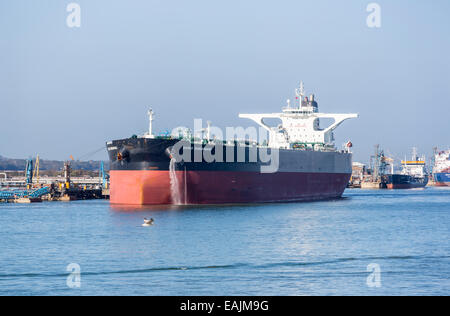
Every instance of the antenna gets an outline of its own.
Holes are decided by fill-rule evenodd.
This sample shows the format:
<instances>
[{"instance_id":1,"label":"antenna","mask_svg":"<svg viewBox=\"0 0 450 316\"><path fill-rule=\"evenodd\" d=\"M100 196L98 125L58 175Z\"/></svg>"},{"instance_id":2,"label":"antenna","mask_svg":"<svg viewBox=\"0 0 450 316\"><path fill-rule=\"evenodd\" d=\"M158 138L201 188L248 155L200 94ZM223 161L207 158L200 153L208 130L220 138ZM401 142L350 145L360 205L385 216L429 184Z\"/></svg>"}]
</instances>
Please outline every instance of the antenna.
<instances>
[{"instance_id":1,"label":"antenna","mask_svg":"<svg viewBox=\"0 0 450 316\"><path fill-rule=\"evenodd\" d=\"M300 87L296 89L296 96L299 102L299 108L301 107L302 101L305 94L304 88L304 84L302 80L300 83Z\"/></svg>"},{"instance_id":2,"label":"antenna","mask_svg":"<svg viewBox=\"0 0 450 316\"><path fill-rule=\"evenodd\" d=\"M209 142L211 139L211 126L212 122L211 121L207 121L207 141Z\"/></svg>"}]
</instances>

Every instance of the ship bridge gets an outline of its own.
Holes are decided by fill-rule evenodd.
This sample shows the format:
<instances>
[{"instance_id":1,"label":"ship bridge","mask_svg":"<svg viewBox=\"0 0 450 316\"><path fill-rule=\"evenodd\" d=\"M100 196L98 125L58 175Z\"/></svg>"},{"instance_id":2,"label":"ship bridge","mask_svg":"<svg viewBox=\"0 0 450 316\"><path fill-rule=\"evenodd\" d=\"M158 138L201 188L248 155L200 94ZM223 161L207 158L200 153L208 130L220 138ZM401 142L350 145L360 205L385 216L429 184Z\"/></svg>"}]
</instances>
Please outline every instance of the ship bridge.
<instances>
[{"instance_id":1,"label":"ship bridge","mask_svg":"<svg viewBox=\"0 0 450 316\"><path fill-rule=\"evenodd\" d=\"M313 94L306 98L302 82L300 88L296 90L296 95L297 105L292 108L289 99L288 104L281 113L255 114L240 114L238 117L250 119L265 129L269 132L269 146L276 148L284 148L309 147L313 148L322 147L334 147L334 136L333 131L347 119L357 118L359 114L345 114L319 113L318 105ZM268 119L280 119L282 124L276 127L270 126L264 121ZM333 123L329 126L325 128L321 128L320 123L320 119L332 119Z\"/></svg>"}]
</instances>

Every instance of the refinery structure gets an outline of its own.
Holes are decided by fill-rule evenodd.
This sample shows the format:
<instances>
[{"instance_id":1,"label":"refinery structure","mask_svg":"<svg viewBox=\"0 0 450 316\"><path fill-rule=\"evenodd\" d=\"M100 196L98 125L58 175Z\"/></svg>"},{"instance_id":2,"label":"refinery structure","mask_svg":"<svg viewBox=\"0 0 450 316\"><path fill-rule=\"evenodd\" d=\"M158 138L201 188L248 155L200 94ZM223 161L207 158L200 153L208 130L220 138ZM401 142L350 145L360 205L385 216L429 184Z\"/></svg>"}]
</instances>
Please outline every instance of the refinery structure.
<instances>
[{"instance_id":1,"label":"refinery structure","mask_svg":"<svg viewBox=\"0 0 450 316\"><path fill-rule=\"evenodd\" d=\"M71 162L65 161L62 169L57 171L58 174L53 176L43 175L40 169L40 160L39 155L34 159L28 159L23 174L9 177L7 171L2 171L0 174L4 176L0 181L0 202L25 204L46 201L67 201L97 199L106 199L109 195L109 178L103 162L101 162L97 177L87 176L74 177L72 174ZM10 172L16 174L22 172Z\"/></svg>"}]
</instances>

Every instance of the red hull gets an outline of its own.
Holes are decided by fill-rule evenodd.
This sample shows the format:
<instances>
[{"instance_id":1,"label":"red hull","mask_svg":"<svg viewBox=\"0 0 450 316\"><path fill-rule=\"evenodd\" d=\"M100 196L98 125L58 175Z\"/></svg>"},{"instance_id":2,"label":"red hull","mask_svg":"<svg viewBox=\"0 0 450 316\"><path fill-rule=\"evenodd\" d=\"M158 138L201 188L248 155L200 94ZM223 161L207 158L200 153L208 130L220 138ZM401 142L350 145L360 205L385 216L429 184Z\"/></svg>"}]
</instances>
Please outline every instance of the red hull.
<instances>
[{"instance_id":1,"label":"red hull","mask_svg":"<svg viewBox=\"0 0 450 316\"><path fill-rule=\"evenodd\" d=\"M169 171L117 171L112 170L110 175L111 179L111 204L134 205L192 204L256 203L300 201L336 198L342 195L350 178L350 174L277 172L273 174L246 172L218 171L176 171L179 185L176 190L179 195L181 203L175 201Z\"/></svg>"}]
</instances>

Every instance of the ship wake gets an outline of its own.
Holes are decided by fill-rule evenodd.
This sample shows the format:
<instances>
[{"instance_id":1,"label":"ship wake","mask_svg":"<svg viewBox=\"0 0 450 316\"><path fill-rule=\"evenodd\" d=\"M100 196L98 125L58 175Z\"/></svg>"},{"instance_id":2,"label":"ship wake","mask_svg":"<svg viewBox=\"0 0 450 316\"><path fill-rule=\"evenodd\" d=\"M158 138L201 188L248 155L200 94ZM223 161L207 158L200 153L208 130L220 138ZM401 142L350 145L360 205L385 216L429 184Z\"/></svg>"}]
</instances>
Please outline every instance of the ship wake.
<instances>
[{"instance_id":1,"label":"ship wake","mask_svg":"<svg viewBox=\"0 0 450 316\"><path fill-rule=\"evenodd\" d=\"M176 159L172 158L170 162L170 166L169 170L170 176L170 184L171 190L172 204L178 205L182 205L183 204L182 199L179 181L176 172Z\"/></svg>"}]
</instances>

